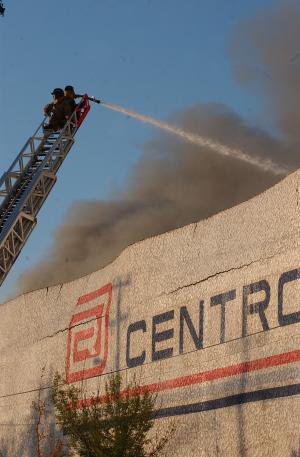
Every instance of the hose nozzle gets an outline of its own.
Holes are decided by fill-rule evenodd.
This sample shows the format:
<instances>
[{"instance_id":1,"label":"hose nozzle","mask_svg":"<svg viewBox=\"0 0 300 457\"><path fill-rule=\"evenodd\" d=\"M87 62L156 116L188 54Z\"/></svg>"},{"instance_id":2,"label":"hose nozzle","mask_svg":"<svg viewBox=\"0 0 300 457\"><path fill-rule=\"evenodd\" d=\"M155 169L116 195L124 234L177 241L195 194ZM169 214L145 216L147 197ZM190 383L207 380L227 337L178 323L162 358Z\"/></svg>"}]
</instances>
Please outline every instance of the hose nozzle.
<instances>
[{"instance_id":1,"label":"hose nozzle","mask_svg":"<svg viewBox=\"0 0 300 457\"><path fill-rule=\"evenodd\" d=\"M98 104L102 103L101 102L101 100L99 99L97 99L93 96L89 97L91 96L87 96L87 94L81 95L83 94L77 94L76 93L75 98L81 98L85 96L89 99L88 100Z\"/></svg>"}]
</instances>

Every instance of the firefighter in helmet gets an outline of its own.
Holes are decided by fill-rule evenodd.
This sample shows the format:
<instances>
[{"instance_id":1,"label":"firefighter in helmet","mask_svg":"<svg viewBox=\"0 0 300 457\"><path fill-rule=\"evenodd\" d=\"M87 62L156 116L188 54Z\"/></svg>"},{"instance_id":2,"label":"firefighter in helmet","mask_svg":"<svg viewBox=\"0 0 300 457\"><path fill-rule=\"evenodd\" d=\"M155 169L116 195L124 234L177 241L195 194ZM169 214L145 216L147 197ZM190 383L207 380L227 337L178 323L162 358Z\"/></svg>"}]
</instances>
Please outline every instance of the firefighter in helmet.
<instances>
[{"instance_id":1,"label":"firefighter in helmet","mask_svg":"<svg viewBox=\"0 0 300 457\"><path fill-rule=\"evenodd\" d=\"M76 102L75 101L76 96L75 91L73 86L69 85L66 85L64 91L64 95L68 102L69 102L72 112L73 113L77 106Z\"/></svg>"},{"instance_id":2,"label":"firefighter in helmet","mask_svg":"<svg viewBox=\"0 0 300 457\"><path fill-rule=\"evenodd\" d=\"M60 88L55 88L52 92L53 97L53 101L44 107L44 114L50 117L49 123L43 127L45 131L53 130L55 131L63 128L66 123L72 114L72 109L69 102L64 95L64 91Z\"/></svg>"}]
</instances>

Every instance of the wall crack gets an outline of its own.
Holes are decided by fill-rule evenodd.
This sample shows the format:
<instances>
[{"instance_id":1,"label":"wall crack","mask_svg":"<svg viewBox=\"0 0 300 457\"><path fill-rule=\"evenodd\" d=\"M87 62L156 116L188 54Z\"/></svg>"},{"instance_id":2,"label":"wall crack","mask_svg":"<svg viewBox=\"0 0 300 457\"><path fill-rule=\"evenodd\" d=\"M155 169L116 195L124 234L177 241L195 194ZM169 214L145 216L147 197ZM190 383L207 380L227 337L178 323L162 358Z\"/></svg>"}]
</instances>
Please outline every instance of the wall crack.
<instances>
[{"instance_id":1,"label":"wall crack","mask_svg":"<svg viewBox=\"0 0 300 457\"><path fill-rule=\"evenodd\" d=\"M47 335L38 340L38 341L42 341L46 339L55 337L56 336L61 333L68 331L71 327L72 329L84 324L86 324L94 321L98 319L96 317L91 319L90 319L83 322L79 322L78 324L72 325L70 328L69 326L62 329L60 329L53 333L54 334Z\"/></svg>"},{"instance_id":2,"label":"wall crack","mask_svg":"<svg viewBox=\"0 0 300 457\"><path fill-rule=\"evenodd\" d=\"M175 293L183 289L197 285L207 281L208 280L223 274L249 267L250 266L258 262L270 260L276 256L282 254L284 251L279 250L270 256L262 258L260 258L251 262L247 264L244 264L238 267L233 267L227 270L223 270L215 273L192 283L189 283L179 287L171 291L167 292L163 292L158 296L170 295Z\"/></svg>"}]
</instances>

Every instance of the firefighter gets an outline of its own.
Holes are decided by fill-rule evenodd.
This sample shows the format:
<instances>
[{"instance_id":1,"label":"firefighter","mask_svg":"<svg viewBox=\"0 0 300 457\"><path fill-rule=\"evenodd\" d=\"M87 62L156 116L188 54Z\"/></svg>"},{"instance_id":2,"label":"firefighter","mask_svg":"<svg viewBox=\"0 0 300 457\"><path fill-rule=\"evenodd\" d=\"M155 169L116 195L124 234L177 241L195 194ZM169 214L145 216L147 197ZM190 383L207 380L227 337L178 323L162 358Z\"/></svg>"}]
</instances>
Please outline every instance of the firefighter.
<instances>
[{"instance_id":1,"label":"firefighter","mask_svg":"<svg viewBox=\"0 0 300 457\"><path fill-rule=\"evenodd\" d=\"M44 130L47 131L53 130L55 131L63 128L65 124L72 114L72 110L70 104L64 95L64 91L60 88L55 88L51 94L53 95L53 103L47 104L44 108L44 114L50 117L49 124L44 126Z\"/></svg>"},{"instance_id":2,"label":"firefighter","mask_svg":"<svg viewBox=\"0 0 300 457\"><path fill-rule=\"evenodd\" d=\"M74 87L70 85L67 85L64 90L64 95L68 102L69 102L72 112L73 113L77 106L75 100L76 95L75 92Z\"/></svg>"}]
</instances>

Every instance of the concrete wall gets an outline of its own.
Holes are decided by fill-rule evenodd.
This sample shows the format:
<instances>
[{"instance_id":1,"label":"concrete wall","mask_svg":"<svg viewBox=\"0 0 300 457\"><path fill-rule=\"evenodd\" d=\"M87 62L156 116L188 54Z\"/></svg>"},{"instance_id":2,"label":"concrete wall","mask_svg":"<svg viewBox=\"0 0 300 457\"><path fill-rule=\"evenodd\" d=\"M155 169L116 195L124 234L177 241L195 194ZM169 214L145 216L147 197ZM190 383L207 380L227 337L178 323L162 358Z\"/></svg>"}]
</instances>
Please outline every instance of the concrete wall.
<instances>
[{"instance_id":1,"label":"concrete wall","mask_svg":"<svg viewBox=\"0 0 300 457\"><path fill-rule=\"evenodd\" d=\"M41 385L47 386L54 370L66 371L70 382L86 381L91 392L99 386L101 390L107 373L120 369L128 381L136 374L141 383L159 395L160 414L159 427L166 427L171 420L177 424L176 434L168 449L168 456L247 456L299 456L300 430L300 262L299 173L295 173L260 196L204 221L136 244L126 249L116 261L99 271L68 284L41 290L22 296L0 307L0 437L7 456L27 456L29 446L33 447L31 402L36 398L43 366L46 371Z\"/></svg>"}]
</instances>

